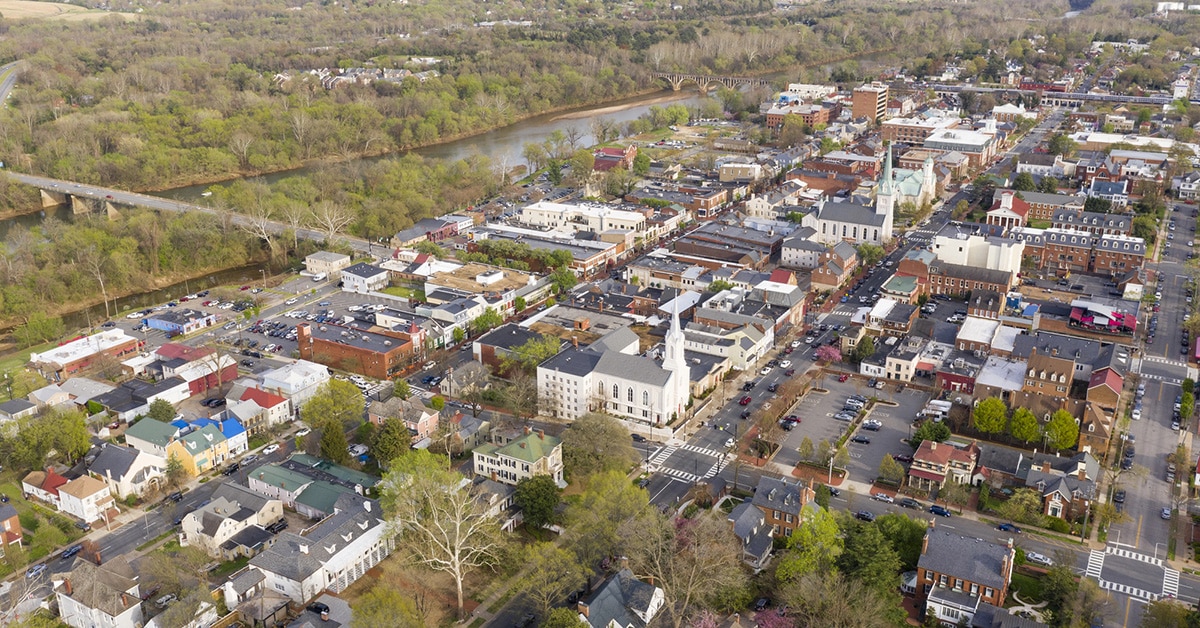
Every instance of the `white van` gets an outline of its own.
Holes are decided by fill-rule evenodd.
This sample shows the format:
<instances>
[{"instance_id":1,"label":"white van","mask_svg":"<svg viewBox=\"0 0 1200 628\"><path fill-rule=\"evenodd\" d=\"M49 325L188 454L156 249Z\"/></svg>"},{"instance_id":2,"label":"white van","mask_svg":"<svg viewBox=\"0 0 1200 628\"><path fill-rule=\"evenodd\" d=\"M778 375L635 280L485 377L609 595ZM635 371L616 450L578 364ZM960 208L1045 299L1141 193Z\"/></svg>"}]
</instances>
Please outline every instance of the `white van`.
<instances>
[{"instance_id":1,"label":"white van","mask_svg":"<svg viewBox=\"0 0 1200 628\"><path fill-rule=\"evenodd\" d=\"M327 279L327 273L322 273L317 274L313 276L312 281L317 282L323 281Z\"/></svg>"}]
</instances>

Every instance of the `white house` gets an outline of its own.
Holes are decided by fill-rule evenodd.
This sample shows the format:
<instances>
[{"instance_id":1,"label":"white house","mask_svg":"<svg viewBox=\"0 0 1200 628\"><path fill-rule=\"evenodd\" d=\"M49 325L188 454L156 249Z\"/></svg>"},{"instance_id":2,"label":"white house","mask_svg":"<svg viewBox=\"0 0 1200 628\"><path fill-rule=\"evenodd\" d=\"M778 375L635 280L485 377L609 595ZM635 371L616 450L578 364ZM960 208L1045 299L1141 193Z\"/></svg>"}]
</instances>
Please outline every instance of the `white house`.
<instances>
[{"instance_id":1,"label":"white house","mask_svg":"<svg viewBox=\"0 0 1200 628\"><path fill-rule=\"evenodd\" d=\"M1016 273L1020 272L1026 242L1020 240L961 233L950 235L938 235L933 240L932 249L938 260L950 264Z\"/></svg>"},{"instance_id":2,"label":"white house","mask_svg":"<svg viewBox=\"0 0 1200 628\"><path fill-rule=\"evenodd\" d=\"M75 559L70 572L54 574L52 582L59 611L59 619L64 623L75 628L94 628L100 626L108 628L141 628L144 622L137 576L125 556L116 556L98 566L89 560Z\"/></svg>"},{"instance_id":3,"label":"white house","mask_svg":"<svg viewBox=\"0 0 1200 628\"><path fill-rule=\"evenodd\" d=\"M105 442L86 457L91 461L88 465L88 473L105 483L113 495L121 500L131 495L144 495L147 491L160 485L164 480L166 462L164 458L145 452L131 446L121 446Z\"/></svg>"},{"instance_id":4,"label":"white house","mask_svg":"<svg viewBox=\"0 0 1200 628\"><path fill-rule=\"evenodd\" d=\"M208 503L184 516L180 524L180 546L196 546L211 557L227 560L233 557L222 551L222 545L244 531L255 526L263 528L283 518L283 506L281 500L269 498L236 484L224 483L214 493ZM271 536L264 530L258 530L260 536L267 537Z\"/></svg>"},{"instance_id":5,"label":"white house","mask_svg":"<svg viewBox=\"0 0 1200 628\"><path fill-rule=\"evenodd\" d=\"M319 388L329 380L330 376L328 367L305 360L298 360L290 364L278 368L263 372L261 389L282 396L290 400L293 409L299 408L310 398L315 395Z\"/></svg>"},{"instance_id":6,"label":"white house","mask_svg":"<svg viewBox=\"0 0 1200 628\"><path fill-rule=\"evenodd\" d=\"M358 263L341 270L341 279L344 291L348 292L365 293L379 291L389 286L389 276L387 270L370 264Z\"/></svg>"},{"instance_id":7,"label":"white house","mask_svg":"<svg viewBox=\"0 0 1200 628\"><path fill-rule=\"evenodd\" d=\"M264 574L264 589L280 592L298 603L305 603L327 589L335 593L342 592L390 554L395 546L384 522L382 508L373 500L347 493L337 498L333 514L301 534L285 532L277 536L274 545L250 559L250 566Z\"/></svg>"},{"instance_id":8,"label":"white house","mask_svg":"<svg viewBox=\"0 0 1200 628\"><path fill-rule=\"evenodd\" d=\"M800 228L789 238L782 243L780 265L788 268L803 269L814 269L818 266L821 256L828 250L828 246L815 240L816 232L814 228Z\"/></svg>"},{"instance_id":9,"label":"white house","mask_svg":"<svg viewBox=\"0 0 1200 628\"><path fill-rule=\"evenodd\" d=\"M585 349L569 348L539 365L537 370L540 410L550 416L573 419L591 411L600 410L622 418L645 424L665 424L675 416L683 416L690 395L689 368L684 357L684 336L676 311L665 338L662 362L638 354L638 336L626 328L614 330Z\"/></svg>"},{"instance_id":10,"label":"white house","mask_svg":"<svg viewBox=\"0 0 1200 628\"><path fill-rule=\"evenodd\" d=\"M107 519L107 511L115 507L115 501L106 483L90 476L85 475L70 481L58 489L59 497L58 507L60 511L76 517L82 521L89 523Z\"/></svg>"},{"instance_id":11,"label":"white house","mask_svg":"<svg viewBox=\"0 0 1200 628\"><path fill-rule=\"evenodd\" d=\"M566 486L563 477L562 440L556 437L545 435L543 430L532 431L527 428L525 434L502 445L487 443L476 448L473 452L473 468L477 476L485 477L504 484L516 485L522 480L538 475L549 475L562 487Z\"/></svg>"}]
</instances>

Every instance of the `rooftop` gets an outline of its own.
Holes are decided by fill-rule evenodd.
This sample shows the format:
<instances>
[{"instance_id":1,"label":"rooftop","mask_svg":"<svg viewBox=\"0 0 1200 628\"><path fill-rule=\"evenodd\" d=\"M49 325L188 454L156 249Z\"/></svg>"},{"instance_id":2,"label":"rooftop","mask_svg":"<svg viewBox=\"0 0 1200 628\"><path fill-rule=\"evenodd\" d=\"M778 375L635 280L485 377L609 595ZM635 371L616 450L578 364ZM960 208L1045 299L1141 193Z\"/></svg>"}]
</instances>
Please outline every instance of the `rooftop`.
<instances>
[{"instance_id":1,"label":"rooftop","mask_svg":"<svg viewBox=\"0 0 1200 628\"><path fill-rule=\"evenodd\" d=\"M1007 585L1007 573L1004 567L1006 561L1011 561L1013 550L1008 547L971 537L964 537L949 531L930 528L926 534L928 543L925 552L919 557L918 566L923 569L927 569L939 574L945 574L999 590Z\"/></svg>"},{"instance_id":2,"label":"rooftop","mask_svg":"<svg viewBox=\"0 0 1200 628\"><path fill-rule=\"evenodd\" d=\"M117 347L130 342L136 342L136 338L126 334L124 330L118 328L106 330L59 346L44 352L30 354L30 361L34 363L42 363L62 366L91 355Z\"/></svg>"}]
</instances>

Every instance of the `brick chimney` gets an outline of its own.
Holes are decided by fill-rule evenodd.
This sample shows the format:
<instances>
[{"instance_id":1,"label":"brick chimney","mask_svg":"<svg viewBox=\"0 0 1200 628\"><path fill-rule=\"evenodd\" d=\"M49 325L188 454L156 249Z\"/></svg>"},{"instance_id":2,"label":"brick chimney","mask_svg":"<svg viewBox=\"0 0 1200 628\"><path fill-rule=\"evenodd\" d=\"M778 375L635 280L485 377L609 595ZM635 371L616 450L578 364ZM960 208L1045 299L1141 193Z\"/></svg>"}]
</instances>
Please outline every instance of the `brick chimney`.
<instances>
[{"instance_id":1,"label":"brick chimney","mask_svg":"<svg viewBox=\"0 0 1200 628\"><path fill-rule=\"evenodd\" d=\"M327 622L329 619L329 614L328 610L323 610L320 615L322 622Z\"/></svg>"},{"instance_id":2,"label":"brick chimney","mask_svg":"<svg viewBox=\"0 0 1200 628\"><path fill-rule=\"evenodd\" d=\"M923 537L921 549L921 555L925 555L927 551L929 536L931 531L927 531ZM931 521L930 528L933 528L933 523Z\"/></svg>"},{"instance_id":3,"label":"brick chimney","mask_svg":"<svg viewBox=\"0 0 1200 628\"><path fill-rule=\"evenodd\" d=\"M544 440L545 435L543 429L540 429L536 431L540 440Z\"/></svg>"},{"instance_id":4,"label":"brick chimney","mask_svg":"<svg viewBox=\"0 0 1200 628\"><path fill-rule=\"evenodd\" d=\"M498 475L496 471L492 471L490 475L491 475L491 480L495 482L498 481Z\"/></svg>"},{"instance_id":5,"label":"brick chimney","mask_svg":"<svg viewBox=\"0 0 1200 628\"><path fill-rule=\"evenodd\" d=\"M122 593L121 595L122 605L123 607L128 608L129 606L128 594L126 593Z\"/></svg>"},{"instance_id":6,"label":"brick chimney","mask_svg":"<svg viewBox=\"0 0 1200 628\"><path fill-rule=\"evenodd\" d=\"M64 587L68 596L72 595L73 590L72 583L69 577L64 580Z\"/></svg>"},{"instance_id":7,"label":"brick chimney","mask_svg":"<svg viewBox=\"0 0 1200 628\"><path fill-rule=\"evenodd\" d=\"M531 429L528 425L523 428L523 431L524 435L528 435L532 433Z\"/></svg>"},{"instance_id":8,"label":"brick chimney","mask_svg":"<svg viewBox=\"0 0 1200 628\"><path fill-rule=\"evenodd\" d=\"M587 604L580 600L577 604L577 611L586 618L589 616L589 608Z\"/></svg>"}]
</instances>

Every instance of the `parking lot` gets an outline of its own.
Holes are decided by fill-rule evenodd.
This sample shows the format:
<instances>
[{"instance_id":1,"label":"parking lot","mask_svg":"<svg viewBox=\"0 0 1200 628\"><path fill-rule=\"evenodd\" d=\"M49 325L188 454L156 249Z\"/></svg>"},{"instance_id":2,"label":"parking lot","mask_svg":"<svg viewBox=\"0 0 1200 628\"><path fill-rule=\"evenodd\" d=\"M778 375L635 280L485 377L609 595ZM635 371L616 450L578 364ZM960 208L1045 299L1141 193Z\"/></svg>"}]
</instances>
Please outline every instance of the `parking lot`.
<instances>
[{"instance_id":1,"label":"parking lot","mask_svg":"<svg viewBox=\"0 0 1200 628\"><path fill-rule=\"evenodd\" d=\"M850 477L855 480L870 483L877 477L879 465L885 454L912 456L913 448L902 441L910 436L912 423L917 413L923 409L929 396L922 391L906 388L900 392L895 392L895 384L890 384L883 390L879 391L881 400L885 400L889 403L875 403L865 418L879 421L881 425L879 431L870 431L858 428L855 435L863 435L870 439L870 444L847 443L851 458L849 467Z\"/></svg>"}]
</instances>

